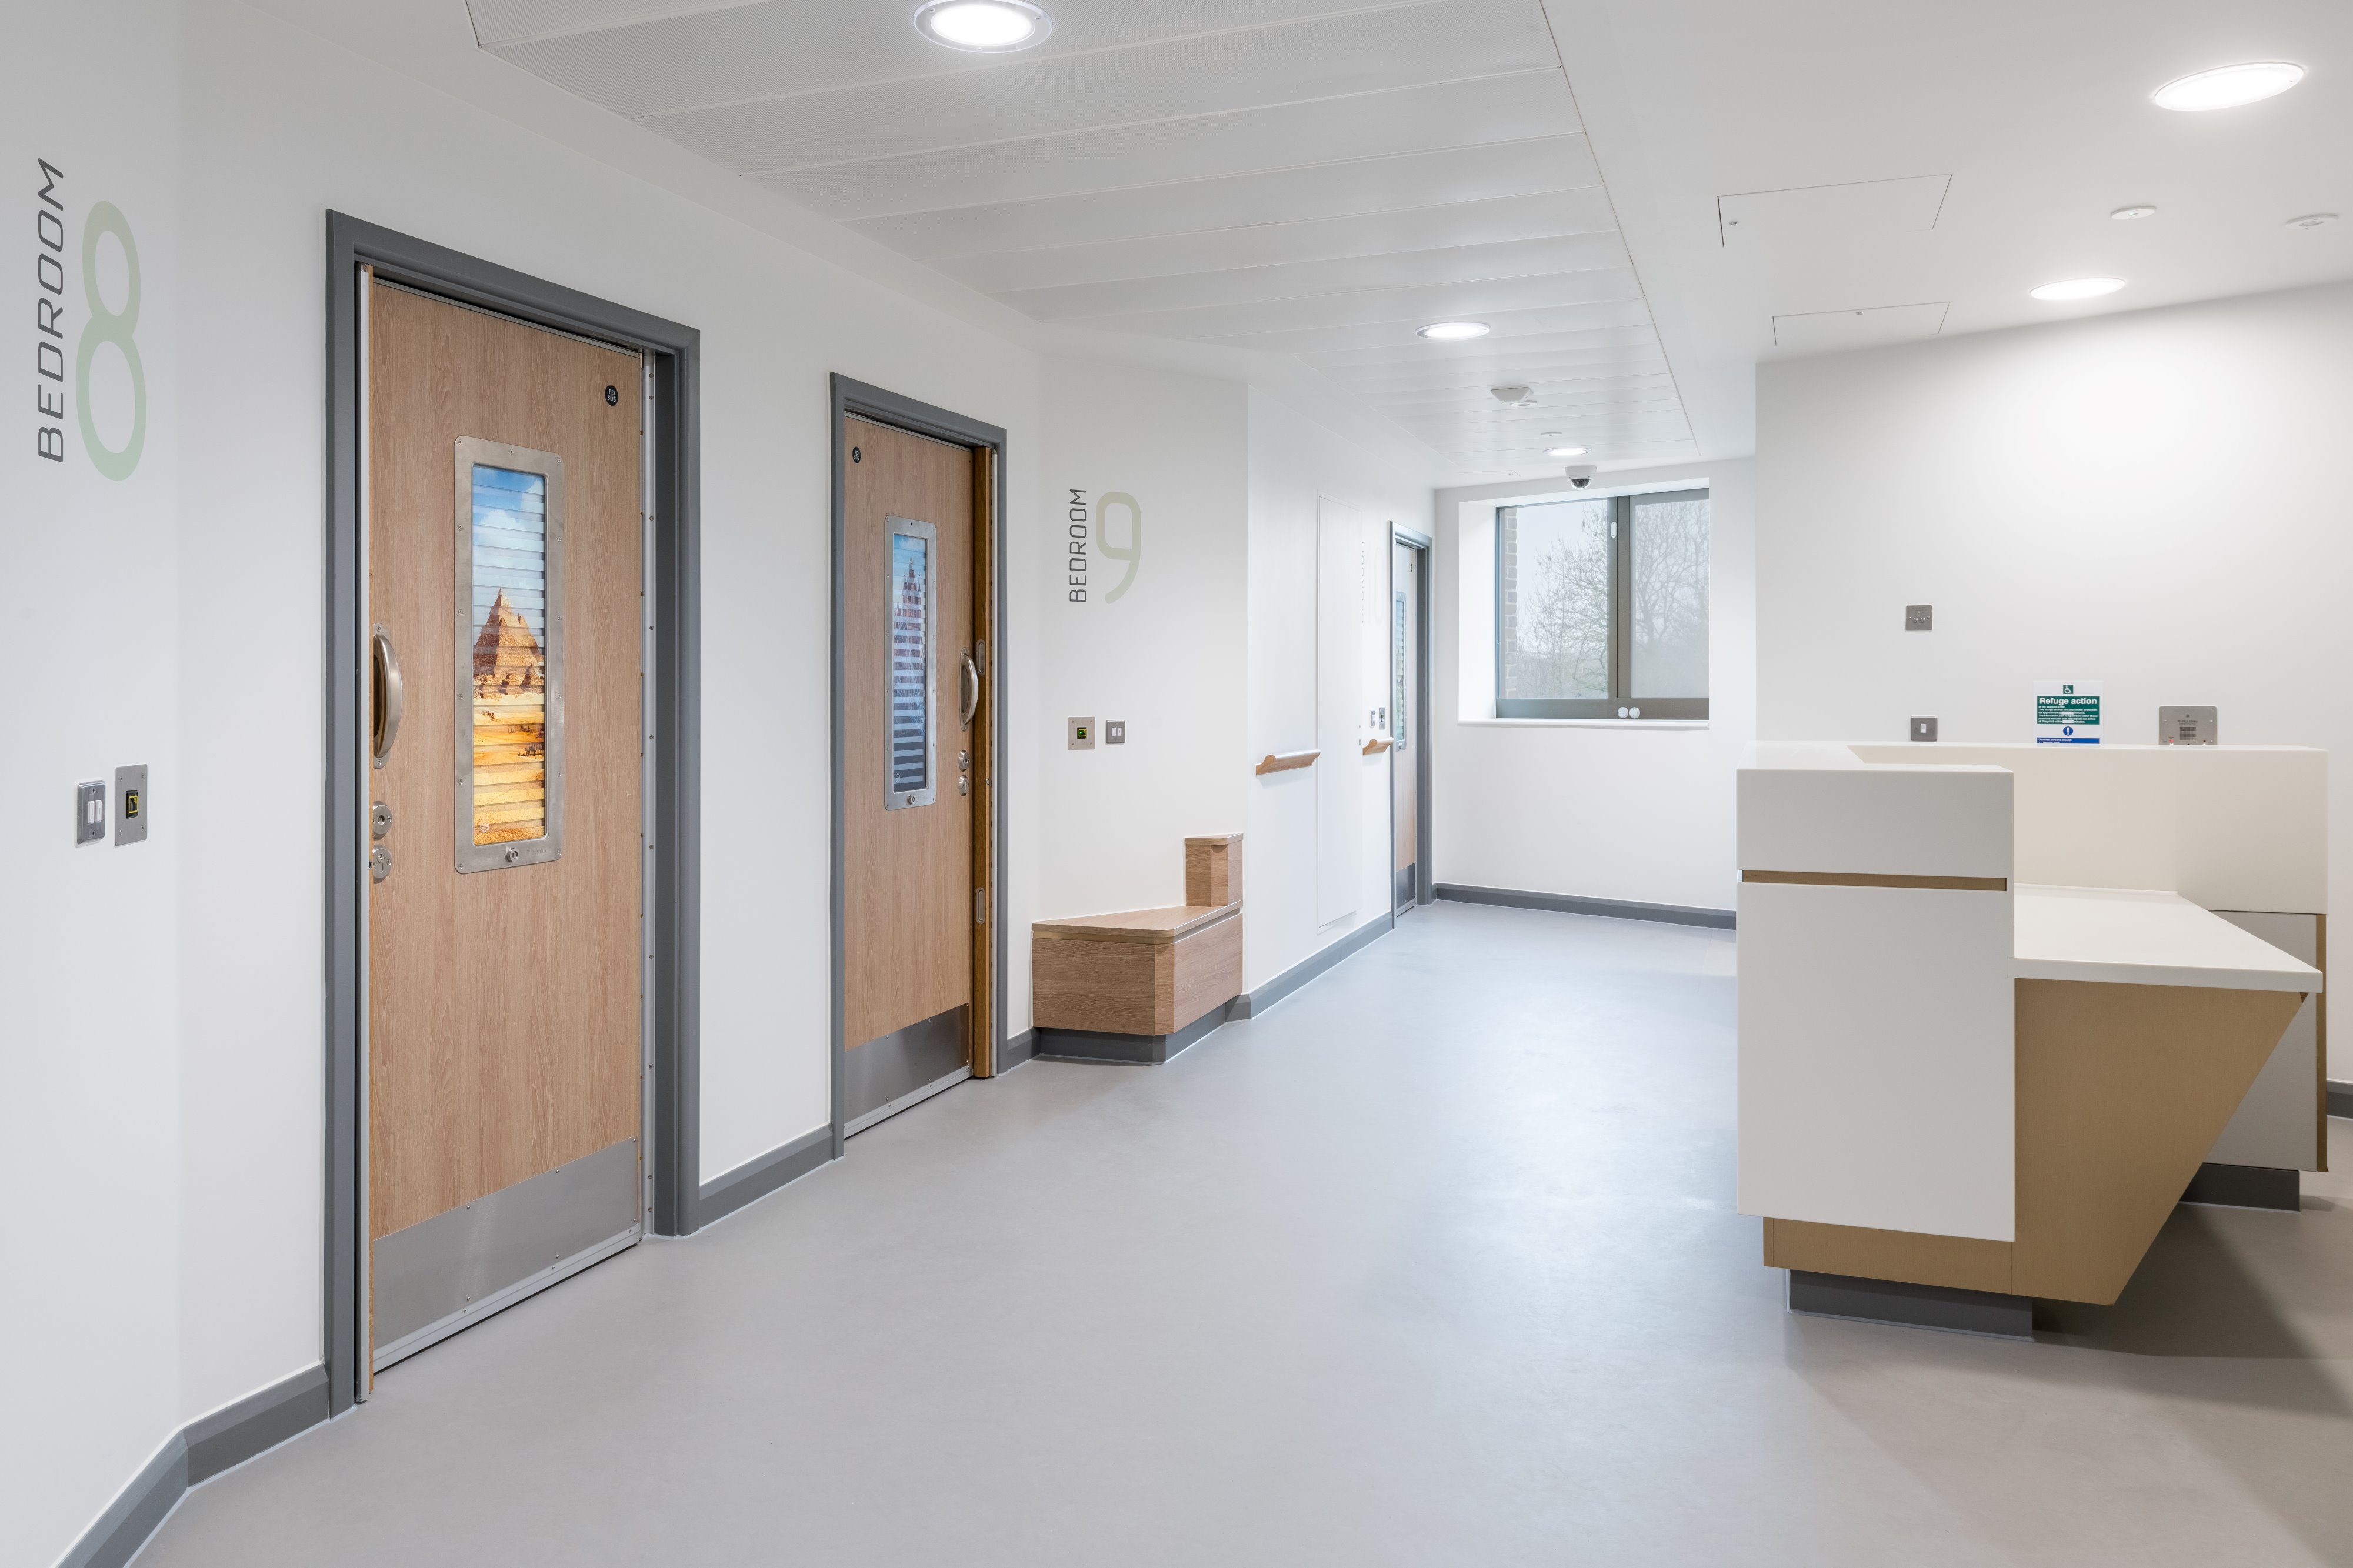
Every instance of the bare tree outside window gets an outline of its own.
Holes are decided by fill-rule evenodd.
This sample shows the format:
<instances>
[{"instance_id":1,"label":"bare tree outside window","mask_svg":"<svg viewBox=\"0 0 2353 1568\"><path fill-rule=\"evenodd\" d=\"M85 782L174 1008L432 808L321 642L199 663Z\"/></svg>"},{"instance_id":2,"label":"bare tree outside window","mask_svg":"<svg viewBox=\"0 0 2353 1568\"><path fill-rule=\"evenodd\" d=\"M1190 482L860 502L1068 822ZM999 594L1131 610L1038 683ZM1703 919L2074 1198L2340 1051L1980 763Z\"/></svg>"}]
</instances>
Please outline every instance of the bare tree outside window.
<instances>
[{"instance_id":1,"label":"bare tree outside window","mask_svg":"<svg viewBox=\"0 0 2353 1568\"><path fill-rule=\"evenodd\" d=\"M1709 527L1705 491L1680 491L1499 508L1496 596L1498 716L1704 718L1707 711Z\"/></svg>"},{"instance_id":2,"label":"bare tree outside window","mask_svg":"<svg viewBox=\"0 0 2353 1568\"><path fill-rule=\"evenodd\" d=\"M1504 510L1503 527L1504 695L1530 698L1601 698L1609 694L1610 502L1597 500Z\"/></svg>"}]
</instances>

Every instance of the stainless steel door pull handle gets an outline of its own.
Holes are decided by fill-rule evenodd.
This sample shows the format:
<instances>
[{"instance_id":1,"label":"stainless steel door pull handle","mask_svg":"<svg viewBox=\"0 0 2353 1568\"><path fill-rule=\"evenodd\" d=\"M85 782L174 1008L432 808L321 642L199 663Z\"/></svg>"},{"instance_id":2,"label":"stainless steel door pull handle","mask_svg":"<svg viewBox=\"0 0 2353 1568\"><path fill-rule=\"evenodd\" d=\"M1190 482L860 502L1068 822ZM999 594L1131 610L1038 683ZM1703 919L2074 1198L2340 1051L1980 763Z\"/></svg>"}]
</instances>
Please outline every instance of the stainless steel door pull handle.
<instances>
[{"instance_id":1,"label":"stainless steel door pull handle","mask_svg":"<svg viewBox=\"0 0 2353 1568\"><path fill-rule=\"evenodd\" d=\"M961 726L966 729L970 727L980 702L980 679L977 667L971 654L968 650L962 657L962 681L963 690L961 718Z\"/></svg>"},{"instance_id":2,"label":"stainless steel door pull handle","mask_svg":"<svg viewBox=\"0 0 2353 1568\"><path fill-rule=\"evenodd\" d=\"M373 763L377 769L384 766L398 733L404 702L403 686L398 659L387 629L380 623L374 626L372 644Z\"/></svg>"}]
</instances>

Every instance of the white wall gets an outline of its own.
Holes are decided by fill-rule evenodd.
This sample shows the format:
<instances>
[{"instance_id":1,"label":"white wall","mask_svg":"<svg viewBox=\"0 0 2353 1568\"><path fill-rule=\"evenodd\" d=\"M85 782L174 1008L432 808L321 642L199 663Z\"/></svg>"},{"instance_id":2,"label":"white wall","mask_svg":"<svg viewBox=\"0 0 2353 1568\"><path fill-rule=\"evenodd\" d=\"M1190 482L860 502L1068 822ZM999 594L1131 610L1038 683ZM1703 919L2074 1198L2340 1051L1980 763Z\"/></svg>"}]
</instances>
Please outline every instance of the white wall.
<instances>
[{"instance_id":1,"label":"white wall","mask_svg":"<svg viewBox=\"0 0 2353 1568\"><path fill-rule=\"evenodd\" d=\"M1036 915L1049 918L1183 903L1185 837L1246 831L1246 668L1247 392L1240 383L1056 357L1044 363L1041 405L1045 447L1034 529L1038 593L1039 752L1031 777L1042 826L1037 840ZM1127 742L1074 752L1066 746L1066 718L1124 719ZM1029 954L1026 919L1018 924L1011 966L1021 976L1025 1028ZM1139 510L1145 534L1132 563L1104 559L1102 547L1130 548ZM1084 546L1086 586L1072 584L1071 544ZM1108 507L1105 494L1133 498Z\"/></svg>"},{"instance_id":2,"label":"white wall","mask_svg":"<svg viewBox=\"0 0 2353 1568\"><path fill-rule=\"evenodd\" d=\"M214 0L115 2L7 19L11 57L104 66L31 72L0 108L18 184L17 233L32 231L35 157L63 167L75 247L95 200L118 204L138 237L149 431L139 470L120 483L95 475L70 425L69 464L40 461L26 418L0 458L0 655L45 679L11 683L0 767L0 991L7 999L0 1173L16 1193L0 1245L21 1288L0 1293L0 1565L49 1563L178 1426L317 1363L322 1354L321 634L323 214L332 207L702 329L703 742L702 1173L713 1176L828 1120L825 897L829 443L826 373L836 370L1008 428L1011 514L1035 517L1037 360L1023 349L244 7ZM72 784L147 762L155 808L147 845L73 849L67 827ZM1015 658L1011 747L1035 749L1034 662ZM1015 615L1035 614L1033 540L1011 540ZM1014 875L1034 852L1017 816Z\"/></svg>"},{"instance_id":3,"label":"white wall","mask_svg":"<svg viewBox=\"0 0 2353 1568\"><path fill-rule=\"evenodd\" d=\"M2047 677L2103 680L2110 739L2152 742L2159 704L2217 704L2223 743L2307 743L2337 752L2331 814L2341 822L2352 785L2353 711L2340 692L2348 653L2344 585L2353 579L2353 503L2340 459L2353 418L2353 286L2330 286L1770 365L1759 372L1758 566L1759 733L1772 739L1902 739L1909 715L1936 715L1947 740L2031 739L2030 683ZM2340 909L2353 893L2353 848L2341 835L2330 854L2330 899ZM1905 634L1904 605L1933 604L1935 630ZM2351 1044L2337 1047L2332 1076L2353 1077Z\"/></svg>"},{"instance_id":4,"label":"white wall","mask_svg":"<svg viewBox=\"0 0 2353 1568\"><path fill-rule=\"evenodd\" d=\"M0 1563L48 1563L154 1452L183 1417L177 1331L182 1288L179 1016L184 973L180 840L201 798L181 749L183 701L192 676L181 658L181 540L172 519L183 430L174 398L190 293L183 287L176 194L181 151L168 134L177 95L175 14L155 5L115 26L80 7L16 12L7 56L21 68L0 104L7 168L9 426L0 451L0 1184L11 1194L0 1219ZM137 321L130 338L147 387L144 445L127 479L100 478L82 444L73 367L93 308L80 267L87 216L100 199L128 214L139 265ZM117 765L148 763L153 812L143 845L73 844L75 783L112 780ZM100 440L125 450L133 428L131 361L113 346L94 354L89 391ZM273 617L301 661L288 687L305 716L316 710L315 586ZM131 308L128 257L110 239L100 250L100 298L120 311ZM316 858L315 813L274 828L255 849ZM56 339L36 331L36 300L64 306ZM63 171L52 209L39 200L41 157ZM64 462L38 456L40 427L60 431ZM36 395L68 397L63 419L37 417ZM36 258L56 261L57 295L40 289ZM47 342L60 381L38 375L36 345ZM315 746L295 770L296 786L315 774ZM45 249L36 224L44 211L58 222ZM316 1155L316 1093L303 1132ZM59 68L81 60L104 61L93 76ZM315 1325L319 1244L310 1236Z\"/></svg>"},{"instance_id":5,"label":"white wall","mask_svg":"<svg viewBox=\"0 0 2353 1568\"><path fill-rule=\"evenodd\" d=\"M1439 491L1434 513L1432 858L1436 880L1461 885L1725 910L1735 906L1733 784L1741 750L1755 735L1755 465L1746 458L1607 474L1584 492L1520 484ZM1502 505L1704 484L1710 489L1709 720L1704 722L1499 720L1494 717L1494 510Z\"/></svg>"},{"instance_id":6,"label":"white wall","mask_svg":"<svg viewBox=\"0 0 2353 1568\"><path fill-rule=\"evenodd\" d=\"M1249 402L1249 650L1248 759L1322 746L1324 755L1311 768L1249 777L1245 984L1254 988L1366 923L1388 919L1390 862L1388 754L1363 758L1364 708L1382 702L1388 541L1395 524L1419 529L1430 506L1427 478L1339 434L1254 387ZM1338 788L1356 791L1355 908L1318 919L1319 865L1342 849L1337 839L1319 847L1318 792L1332 799ZM1319 556L1334 571L1357 571L1326 537L1319 550L1319 519L1354 516L1362 571L1355 592L1319 595ZM1356 646L1351 701L1345 683L1319 695L1319 660L1343 656L1338 644L1351 637ZM1335 632L1331 620L1353 598L1356 625ZM1343 700L1353 718L1331 712ZM1328 650L1318 626L1335 634Z\"/></svg>"}]
</instances>

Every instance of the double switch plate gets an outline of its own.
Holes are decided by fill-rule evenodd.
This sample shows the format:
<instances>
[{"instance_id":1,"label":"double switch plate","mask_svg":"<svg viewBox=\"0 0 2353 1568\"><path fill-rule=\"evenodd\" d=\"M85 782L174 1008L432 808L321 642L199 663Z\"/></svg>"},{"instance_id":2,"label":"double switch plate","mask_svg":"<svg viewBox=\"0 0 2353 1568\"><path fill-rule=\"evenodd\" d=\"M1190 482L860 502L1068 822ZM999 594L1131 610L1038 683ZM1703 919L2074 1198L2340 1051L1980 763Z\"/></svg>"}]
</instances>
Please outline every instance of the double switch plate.
<instances>
[{"instance_id":1,"label":"double switch plate","mask_svg":"<svg viewBox=\"0 0 2353 1568\"><path fill-rule=\"evenodd\" d=\"M149 813L147 764L137 764L117 768L114 780L114 843L119 846L146 840ZM80 782L76 788L75 842L77 846L104 840L109 816L107 785L103 780Z\"/></svg>"}]
</instances>

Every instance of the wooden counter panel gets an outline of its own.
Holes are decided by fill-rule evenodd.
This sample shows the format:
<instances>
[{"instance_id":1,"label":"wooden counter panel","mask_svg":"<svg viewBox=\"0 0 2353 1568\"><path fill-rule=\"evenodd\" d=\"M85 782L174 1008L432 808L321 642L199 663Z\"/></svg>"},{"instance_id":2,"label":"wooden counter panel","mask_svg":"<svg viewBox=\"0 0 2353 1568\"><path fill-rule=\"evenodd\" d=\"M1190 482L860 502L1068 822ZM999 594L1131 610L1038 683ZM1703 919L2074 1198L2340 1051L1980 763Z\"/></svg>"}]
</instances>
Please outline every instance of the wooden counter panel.
<instances>
[{"instance_id":1,"label":"wooden counter panel","mask_svg":"<svg viewBox=\"0 0 2353 1568\"><path fill-rule=\"evenodd\" d=\"M1167 1030L1180 1029L1239 994L1242 987L1243 944L1241 918L1237 915L1177 942L1170 951L1174 961L1172 1009Z\"/></svg>"},{"instance_id":2,"label":"wooden counter panel","mask_svg":"<svg viewBox=\"0 0 2353 1568\"><path fill-rule=\"evenodd\" d=\"M1166 945L1035 935L1033 939L1033 1018L1035 1026L1145 1035L1166 1033L1173 1026L1162 1021L1173 1008L1173 947Z\"/></svg>"},{"instance_id":3,"label":"wooden counter panel","mask_svg":"<svg viewBox=\"0 0 2353 1568\"><path fill-rule=\"evenodd\" d=\"M2042 980L2016 981L2017 1225L2012 1293L2102 1304L2115 1301L2303 1002L2300 993Z\"/></svg>"},{"instance_id":4,"label":"wooden counter panel","mask_svg":"<svg viewBox=\"0 0 2353 1568\"><path fill-rule=\"evenodd\" d=\"M1766 1218L1764 1224L1764 1262L1767 1267L2009 1294L2011 1289L2011 1242Z\"/></svg>"}]
</instances>

